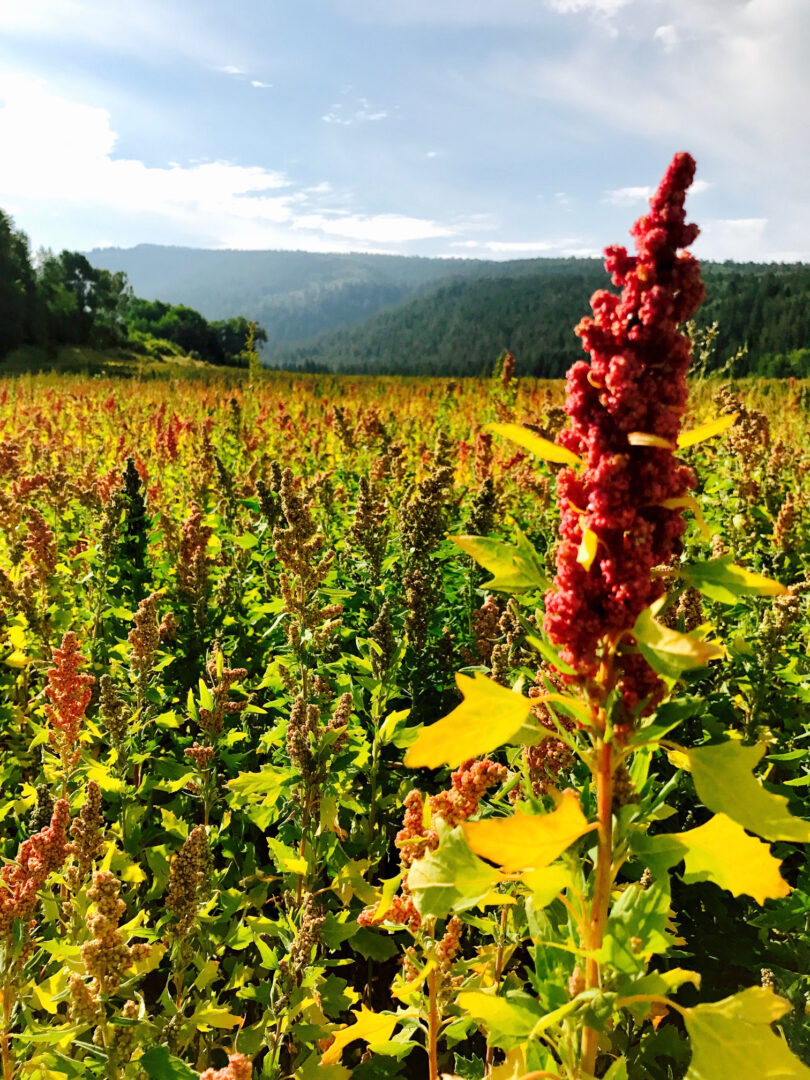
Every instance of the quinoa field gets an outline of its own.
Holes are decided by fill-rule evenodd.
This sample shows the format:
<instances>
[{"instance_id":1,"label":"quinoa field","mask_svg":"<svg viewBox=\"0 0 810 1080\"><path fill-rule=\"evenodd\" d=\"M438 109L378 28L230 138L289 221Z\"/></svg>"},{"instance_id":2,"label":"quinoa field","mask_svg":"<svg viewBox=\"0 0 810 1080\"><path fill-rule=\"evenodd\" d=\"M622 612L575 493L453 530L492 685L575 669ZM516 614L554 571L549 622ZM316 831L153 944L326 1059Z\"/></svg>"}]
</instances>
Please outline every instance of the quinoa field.
<instances>
[{"instance_id":1,"label":"quinoa field","mask_svg":"<svg viewBox=\"0 0 810 1080\"><path fill-rule=\"evenodd\" d=\"M0 374L0 998L2 1080L440 1080L694 1080L810 1078L810 880L804 854L810 835L810 515L810 384L705 377L701 359L711 340L687 325L703 295L683 206L692 160L679 154L634 230L637 254L607 249L615 291L598 293L579 332L586 350L563 384L515 378L509 354L493 379L381 379L262 373L158 379Z\"/></svg>"}]
</instances>

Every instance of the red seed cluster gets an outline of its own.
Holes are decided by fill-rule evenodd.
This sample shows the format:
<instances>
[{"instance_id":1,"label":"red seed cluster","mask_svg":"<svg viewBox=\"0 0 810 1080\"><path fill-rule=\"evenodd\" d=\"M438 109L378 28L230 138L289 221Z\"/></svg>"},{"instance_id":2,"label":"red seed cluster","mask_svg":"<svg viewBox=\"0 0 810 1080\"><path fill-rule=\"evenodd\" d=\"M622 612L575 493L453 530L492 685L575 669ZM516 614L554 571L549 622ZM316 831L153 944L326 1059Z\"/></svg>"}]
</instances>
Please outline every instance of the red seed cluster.
<instances>
[{"instance_id":1,"label":"red seed cluster","mask_svg":"<svg viewBox=\"0 0 810 1080\"><path fill-rule=\"evenodd\" d=\"M64 768L73 768L80 757L79 736L86 709L89 704L95 679L91 675L79 673L79 668L86 660L80 652L76 633L68 632L64 636L60 647L53 649L54 667L47 672L48 681L45 690L51 704L45 704L45 711L51 726L49 737L50 744L60 755Z\"/></svg>"},{"instance_id":2,"label":"red seed cluster","mask_svg":"<svg viewBox=\"0 0 810 1080\"><path fill-rule=\"evenodd\" d=\"M481 761L469 759L451 774L451 788L430 798L431 811L437 816L442 817L448 826L454 827L465 821L477 811L481 798L490 787L504 782L507 776L507 768L487 758Z\"/></svg>"},{"instance_id":3,"label":"red seed cluster","mask_svg":"<svg viewBox=\"0 0 810 1080\"><path fill-rule=\"evenodd\" d=\"M697 260L681 250L693 242L699 232L695 225L685 223L684 200L696 167L689 154L677 154L650 202L650 211L633 225L636 256L617 245L606 249L606 267L622 295L599 290L591 299L593 318L584 318L576 329L591 362L579 361L568 371L566 410L571 423L557 441L583 458L584 468L562 470L558 482L558 502L562 515L556 581L547 596L545 628L565 658L583 677L594 674L601 640L615 642L632 628L638 614L662 594L663 583L651 580L650 571L679 551L685 524L680 507L664 507L664 501L683 498L695 484L694 474L673 453L686 403L690 344L677 326L692 315L705 295ZM622 683L627 706L632 708L656 686L656 678L643 661L624 666ZM589 570L577 558L586 527L598 538L597 553ZM655 436L672 446L634 445L627 437L634 432Z\"/></svg>"},{"instance_id":4,"label":"red seed cluster","mask_svg":"<svg viewBox=\"0 0 810 1080\"><path fill-rule=\"evenodd\" d=\"M200 1074L200 1080L252 1080L253 1073L252 1064L242 1053L229 1055L229 1062L226 1067L216 1070L209 1068Z\"/></svg>"},{"instance_id":5,"label":"red seed cluster","mask_svg":"<svg viewBox=\"0 0 810 1080\"><path fill-rule=\"evenodd\" d=\"M69 804L64 798L55 803L50 824L21 844L15 861L8 864L0 870L0 938L8 934L16 918L24 919L30 916L37 903L37 893L44 885L49 875L61 867L68 853L67 829L69 820Z\"/></svg>"}]
</instances>

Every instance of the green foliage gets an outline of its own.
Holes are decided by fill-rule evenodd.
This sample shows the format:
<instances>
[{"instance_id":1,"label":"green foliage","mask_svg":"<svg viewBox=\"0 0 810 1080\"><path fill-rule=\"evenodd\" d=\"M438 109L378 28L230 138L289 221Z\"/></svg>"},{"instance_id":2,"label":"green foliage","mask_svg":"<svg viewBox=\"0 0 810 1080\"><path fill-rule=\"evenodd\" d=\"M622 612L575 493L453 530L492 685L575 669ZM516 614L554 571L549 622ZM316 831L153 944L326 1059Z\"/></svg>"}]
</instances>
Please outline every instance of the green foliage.
<instances>
[{"instance_id":1,"label":"green foliage","mask_svg":"<svg viewBox=\"0 0 810 1080\"><path fill-rule=\"evenodd\" d=\"M430 1074L513 1080L536 1074L582 1080L582 1029L598 1032L598 1080L707 1080L727 1070L778 1078L807 1074L810 877L803 856L810 814L808 609L808 415L803 387L741 386L735 392L770 421L769 441L751 441L760 419L682 451L700 475L696 495L714 541L690 524L679 565L665 567L666 597L617 648L646 649L667 674L666 697L628 732L609 692L603 707L617 765L609 903L600 943L587 937L600 838L591 731L595 707L543 633L543 588L551 573L558 515L549 491L558 465L539 456L508 465L516 448L495 437L489 462L471 449L493 423L551 428L562 388L519 381L506 402L501 383L302 378L272 374L242 382L235 371L204 380L116 379L9 377L0 385L2 529L0 533L0 853L7 868L64 789L78 838L90 780L101 790L101 841L84 874L74 853L37 890L32 911L1 936L0 978L8 995L8 1049L20 1080L190 1078L244 1053L257 1080L422 1080ZM71 977L92 988L83 950L93 939L92 874L109 871L120 885L122 948L143 947L90 1020L75 1019ZM51 743L53 649L73 630L94 683L83 715L76 766L65 770ZM686 428L718 415L703 383ZM493 502L492 529L467 526L480 494ZM787 491L796 496L793 516L776 529ZM600 965L600 984L585 989L588 962ZM745 475L736 448L747 430ZM153 595L151 622L137 611Z\"/></svg>"},{"instance_id":2,"label":"green foliage","mask_svg":"<svg viewBox=\"0 0 810 1080\"><path fill-rule=\"evenodd\" d=\"M217 364L248 365L246 349L255 351L255 345L267 340L265 329L241 316L209 322L190 307L136 299L124 271L93 266L84 254L64 250L57 256L47 250L39 253L33 265L26 236L14 228L11 219L0 210L0 359L24 345L44 345L54 351L65 345L104 349L129 344L152 356L189 355Z\"/></svg>"}]
</instances>

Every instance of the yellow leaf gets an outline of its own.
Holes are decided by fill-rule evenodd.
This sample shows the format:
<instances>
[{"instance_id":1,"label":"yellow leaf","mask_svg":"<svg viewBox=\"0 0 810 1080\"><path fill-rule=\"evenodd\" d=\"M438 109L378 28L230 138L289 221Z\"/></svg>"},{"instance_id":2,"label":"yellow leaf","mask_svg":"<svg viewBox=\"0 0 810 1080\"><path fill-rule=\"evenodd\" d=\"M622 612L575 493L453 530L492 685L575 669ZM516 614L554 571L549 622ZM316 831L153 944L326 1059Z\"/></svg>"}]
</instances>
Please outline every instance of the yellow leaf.
<instances>
[{"instance_id":1,"label":"yellow leaf","mask_svg":"<svg viewBox=\"0 0 810 1080\"><path fill-rule=\"evenodd\" d=\"M580 546L578 550L577 561L582 564L586 572L589 571L596 555L599 541L597 536L590 528L585 527L582 532L582 538Z\"/></svg>"},{"instance_id":2,"label":"yellow leaf","mask_svg":"<svg viewBox=\"0 0 810 1080\"><path fill-rule=\"evenodd\" d=\"M283 857L279 860L285 868L291 872L298 874L306 874L308 869L308 864L306 858L295 856L297 857Z\"/></svg>"},{"instance_id":3,"label":"yellow leaf","mask_svg":"<svg viewBox=\"0 0 810 1080\"><path fill-rule=\"evenodd\" d=\"M736 895L747 894L761 905L768 899L788 896L790 888L779 872L780 862L771 855L768 845L746 833L744 829L722 813L718 813L703 825L689 831L659 839L674 840L683 848L685 863L684 879L687 883L709 880Z\"/></svg>"},{"instance_id":4,"label":"yellow leaf","mask_svg":"<svg viewBox=\"0 0 810 1080\"><path fill-rule=\"evenodd\" d=\"M791 1011L790 1003L774 994L772 990L759 987L751 987L726 999L681 1010L692 1047L692 1056L685 1080L715 1080L719 1077L732 1076L736 1080L810 1080L810 1069L792 1054L784 1038L773 1031L771 1025Z\"/></svg>"},{"instance_id":5,"label":"yellow leaf","mask_svg":"<svg viewBox=\"0 0 810 1080\"><path fill-rule=\"evenodd\" d=\"M352 1012L356 1022L336 1032L333 1042L321 1058L321 1065L339 1064L343 1049L358 1038L368 1043L384 1043L389 1041L397 1022L397 1017L385 1014L377 1014L363 1006L359 1010Z\"/></svg>"},{"instance_id":6,"label":"yellow leaf","mask_svg":"<svg viewBox=\"0 0 810 1080\"><path fill-rule=\"evenodd\" d=\"M5 665L14 668L23 668L30 662L30 658L26 655L18 650L15 650L8 656L4 660Z\"/></svg>"},{"instance_id":7,"label":"yellow leaf","mask_svg":"<svg viewBox=\"0 0 810 1080\"><path fill-rule=\"evenodd\" d=\"M494 889L492 889L478 902L477 906L482 909L494 906L505 906L517 904L517 900L512 896L505 893L501 893Z\"/></svg>"},{"instance_id":8,"label":"yellow leaf","mask_svg":"<svg viewBox=\"0 0 810 1080\"><path fill-rule=\"evenodd\" d=\"M627 435L627 442L633 446L654 447L672 450L676 448L674 444L668 440L656 435L640 432L632 432Z\"/></svg>"},{"instance_id":9,"label":"yellow leaf","mask_svg":"<svg viewBox=\"0 0 810 1080\"><path fill-rule=\"evenodd\" d=\"M408 983L400 983L398 979L394 981L391 991L393 995L403 1002L407 1002L410 997L421 987L430 972L434 970L437 966L435 960L430 960Z\"/></svg>"},{"instance_id":10,"label":"yellow leaf","mask_svg":"<svg viewBox=\"0 0 810 1080\"><path fill-rule=\"evenodd\" d=\"M549 904L572 883L570 871L564 865L552 865L527 871L521 875L521 880L531 891L533 895L532 899L535 908L542 908Z\"/></svg>"},{"instance_id":11,"label":"yellow leaf","mask_svg":"<svg viewBox=\"0 0 810 1080\"><path fill-rule=\"evenodd\" d=\"M566 791L562 796L559 805L549 814L530 815L519 812L508 818L493 818L477 822L467 822L462 827L469 846L476 854L502 867L509 872L546 867L560 855L578 838L597 826L588 823L581 810L578 797L574 792Z\"/></svg>"},{"instance_id":12,"label":"yellow leaf","mask_svg":"<svg viewBox=\"0 0 810 1080\"><path fill-rule=\"evenodd\" d=\"M34 988L33 995L40 1008L53 1015L57 1015L59 1002L55 999L67 989L69 972L63 968Z\"/></svg>"},{"instance_id":13,"label":"yellow leaf","mask_svg":"<svg viewBox=\"0 0 810 1080\"><path fill-rule=\"evenodd\" d=\"M466 760L489 752L504 744L515 740L530 718L532 701L500 685L479 673L473 677L457 673L456 682L464 698L463 702L446 717L420 731L416 740L405 755L405 765L411 768L439 766L445 764L456 767ZM548 735L537 726L525 728L523 742L532 739L537 742Z\"/></svg>"},{"instance_id":14,"label":"yellow leaf","mask_svg":"<svg viewBox=\"0 0 810 1080\"><path fill-rule=\"evenodd\" d=\"M488 429L505 437L528 450L534 455L544 460L557 464L562 464L580 468L585 464L580 457L571 451L534 433L521 425L513 424L496 423L488 425Z\"/></svg>"},{"instance_id":15,"label":"yellow leaf","mask_svg":"<svg viewBox=\"0 0 810 1080\"><path fill-rule=\"evenodd\" d=\"M192 1018L198 1028L206 1026L225 1029L240 1025L244 1022L242 1017L232 1014L227 1009L212 1007L204 1007L197 1010Z\"/></svg>"},{"instance_id":16,"label":"yellow leaf","mask_svg":"<svg viewBox=\"0 0 810 1080\"><path fill-rule=\"evenodd\" d=\"M671 498L663 501L658 505L668 509L689 509L693 512L696 522L701 533L705 538L710 539L712 534L707 524L700 505L697 499L693 496L685 496L677 498Z\"/></svg>"},{"instance_id":17,"label":"yellow leaf","mask_svg":"<svg viewBox=\"0 0 810 1080\"><path fill-rule=\"evenodd\" d=\"M738 413L722 416L701 425L696 428L681 433L678 437L677 444L679 449L686 448L723 433L734 424L737 419Z\"/></svg>"},{"instance_id":18,"label":"yellow leaf","mask_svg":"<svg viewBox=\"0 0 810 1080\"><path fill-rule=\"evenodd\" d=\"M685 634L670 628L654 619L651 608L647 608L639 614L632 632L644 656L656 672L671 678L679 678L683 671L704 666L712 660L722 658L725 652L721 646L701 640L691 634Z\"/></svg>"},{"instance_id":19,"label":"yellow leaf","mask_svg":"<svg viewBox=\"0 0 810 1080\"><path fill-rule=\"evenodd\" d=\"M518 1046L507 1053L502 1064L495 1067L488 1075L488 1080L520 1080L529 1071L526 1066L523 1046Z\"/></svg>"},{"instance_id":20,"label":"yellow leaf","mask_svg":"<svg viewBox=\"0 0 810 1080\"><path fill-rule=\"evenodd\" d=\"M375 912L374 917L374 921L381 921L392 905L394 896L400 884L402 875L400 874L391 879L383 879L383 885Z\"/></svg>"},{"instance_id":21,"label":"yellow leaf","mask_svg":"<svg viewBox=\"0 0 810 1080\"><path fill-rule=\"evenodd\" d=\"M131 969L138 974L144 974L155 970L159 965L166 951L166 947L160 943L156 943L151 946L149 952L146 957L135 962L131 965Z\"/></svg>"},{"instance_id":22,"label":"yellow leaf","mask_svg":"<svg viewBox=\"0 0 810 1080\"><path fill-rule=\"evenodd\" d=\"M784 840L810 844L810 822L795 817L787 810L788 800L784 796L767 791L752 774L767 748L764 744L747 746L736 740L728 740L719 744L706 746L682 752L687 768L691 771L698 795L706 807L716 813L723 813L746 829L772 841Z\"/></svg>"},{"instance_id":23,"label":"yellow leaf","mask_svg":"<svg viewBox=\"0 0 810 1080\"><path fill-rule=\"evenodd\" d=\"M518 543L513 545L488 537L465 535L450 537L452 541L494 577L484 584L487 589L511 592L530 590L547 589L551 582L544 573L538 556L525 536L518 529Z\"/></svg>"}]
</instances>

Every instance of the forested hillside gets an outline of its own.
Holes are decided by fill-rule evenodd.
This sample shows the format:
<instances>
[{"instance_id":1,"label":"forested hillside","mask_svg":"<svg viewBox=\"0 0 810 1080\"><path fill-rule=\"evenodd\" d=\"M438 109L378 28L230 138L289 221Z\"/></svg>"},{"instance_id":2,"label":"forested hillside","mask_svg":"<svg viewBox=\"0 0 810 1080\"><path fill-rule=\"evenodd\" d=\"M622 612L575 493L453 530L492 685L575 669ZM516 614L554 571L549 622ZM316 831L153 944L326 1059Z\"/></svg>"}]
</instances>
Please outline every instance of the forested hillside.
<instances>
[{"instance_id":1,"label":"forested hillside","mask_svg":"<svg viewBox=\"0 0 810 1080\"><path fill-rule=\"evenodd\" d=\"M360 322L382 309L392 307L414 296L422 287L455 275L477 274L485 264L476 261L365 254L322 254L292 251L220 251L144 244L131 249L104 248L87 253L92 264L103 269L123 269L138 295L168 297L174 302L191 305L209 319L228 317L236 310L245 311L267 328L270 344L295 343L324 331Z\"/></svg>"},{"instance_id":2,"label":"forested hillside","mask_svg":"<svg viewBox=\"0 0 810 1080\"><path fill-rule=\"evenodd\" d=\"M291 251L222 251L141 245L131 249L101 249L87 253L92 265L111 270L124 270L137 295L168 297L175 303L190 304L209 319L225 318L238 310L259 321L266 330L270 355L277 346L296 345L319 334L359 324L383 310L391 310L450 282L536 274L544 278L582 274L585 270L601 271L599 260L539 259L506 262L371 254L325 254Z\"/></svg>"},{"instance_id":3,"label":"forested hillside","mask_svg":"<svg viewBox=\"0 0 810 1080\"><path fill-rule=\"evenodd\" d=\"M267 339L262 328L239 315L210 322L193 307L156 300L144 301L136 297L124 270L94 267L82 253L64 250L57 255L45 250L32 257L27 236L0 209L0 360L24 346L35 346L54 356L64 346L85 346L98 351L122 347L151 357L186 356L216 364L239 365L248 363L248 350Z\"/></svg>"},{"instance_id":4,"label":"forested hillside","mask_svg":"<svg viewBox=\"0 0 810 1080\"><path fill-rule=\"evenodd\" d=\"M609 279L595 260L570 260L565 269L555 266L514 276L515 263L503 265L503 276L490 276L441 286L395 310L381 313L359 326L329 334L294 349L276 350L267 359L282 366L353 372L462 375L489 372L494 358L506 348L516 355L520 374L558 378L581 353L581 347L571 328L589 311L586 299L595 289L609 287ZM718 366L746 346L748 350L735 361L735 373L779 376L806 376L810 370L810 330L806 313L810 307L810 267L805 265L703 264L708 298L701 311L700 326L718 325L711 365Z\"/></svg>"},{"instance_id":5,"label":"forested hillside","mask_svg":"<svg viewBox=\"0 0 810 1080\"><path fill-rule=\"evenodd\" d=\"M68 251L31 258L26 237L0 211L0 357L22 344L109 347L124 344L152 355L183 353L216 363L243 364L250 320L262 320L255 333L256 344L266 343L263 359L268 366L359 373L474 375L490 372L495 358L507 348L517 357L519 374L559 378L582 351L571 328L588 312L587 297L596 289L611 286L598 259L541 259L500 262L354 254L323 255L301 252L212 251L144 245L128 250L110 249L85 255ZM708 297L701 310L701 326L717 325L709 366L719 367L734 355L736 375L806 376L810 370L810 338L806 313L810 305L810 265L703 264Z\"/></svg>"}]
</instances>

